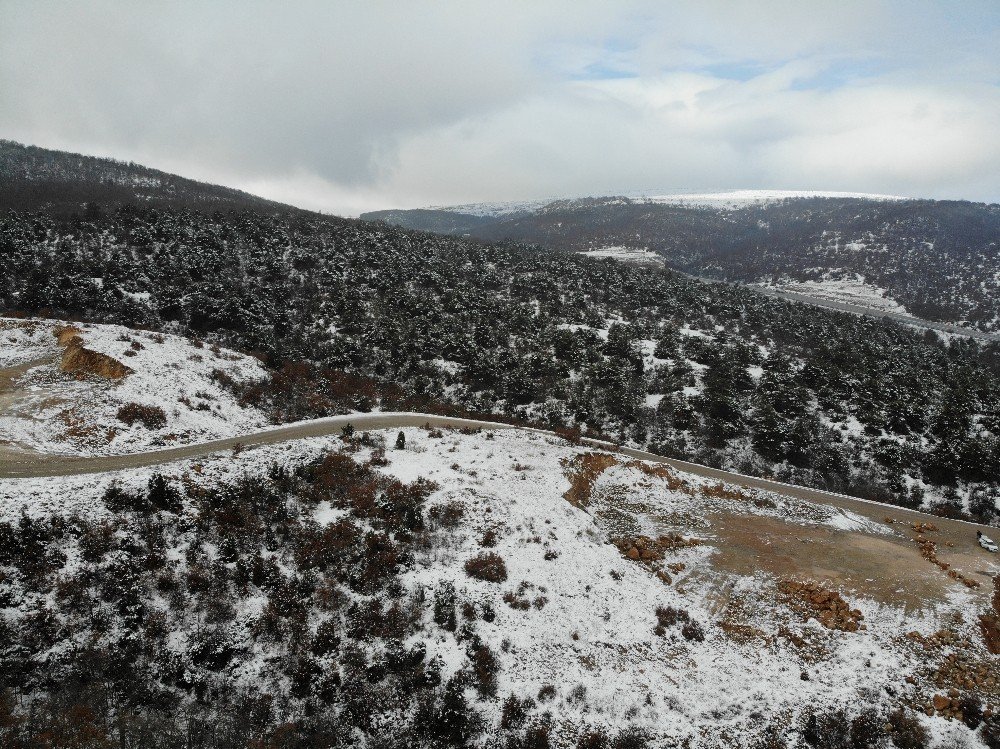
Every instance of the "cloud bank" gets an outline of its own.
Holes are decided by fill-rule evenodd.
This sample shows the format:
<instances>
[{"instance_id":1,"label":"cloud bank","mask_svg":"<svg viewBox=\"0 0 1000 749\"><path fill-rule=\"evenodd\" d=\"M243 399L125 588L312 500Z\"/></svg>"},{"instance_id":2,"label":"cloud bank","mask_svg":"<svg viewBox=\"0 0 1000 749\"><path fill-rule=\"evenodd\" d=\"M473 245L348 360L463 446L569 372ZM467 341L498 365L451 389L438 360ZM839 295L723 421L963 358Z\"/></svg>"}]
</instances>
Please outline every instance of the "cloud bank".
<instances>
[{"instance_id":1,"label":"cloud bank","mask_svg":"<svg viewBox=\"0 0 1000 749\"><path fill-rule=\"evenodd\" d=\"M128 159L315 209L350 215L369 209L491 200L649 191L757 188L848 190L1000 202L1000 7L994 2L711 2L546 3L232 2L63 2L3 0L0 4L0 137Z\"/></svg>"}]
</instances>

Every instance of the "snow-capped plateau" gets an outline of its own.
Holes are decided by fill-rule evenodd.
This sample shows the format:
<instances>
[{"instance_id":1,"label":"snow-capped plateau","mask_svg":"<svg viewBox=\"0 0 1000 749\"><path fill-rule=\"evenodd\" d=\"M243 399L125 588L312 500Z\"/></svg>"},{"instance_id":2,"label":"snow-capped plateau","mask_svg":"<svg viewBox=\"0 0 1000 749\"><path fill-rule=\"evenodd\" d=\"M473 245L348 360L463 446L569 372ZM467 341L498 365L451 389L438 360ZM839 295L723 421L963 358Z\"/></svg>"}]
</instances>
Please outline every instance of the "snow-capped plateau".
<instances>
[{"instance_id":1,"label":"snow-capped plateau","mask_svg":"<svg viewBox=\"0 0 1000 749\"><path fill-rule=\"evenodd\" d=\"M724 209L736 209L753 205L766 205L788 200L815 198L858 199L876 201L900 201L909 199L901 196L854 192L792 190L733 190L715 192L651 195L644 198L648 202L653 203Z\"/></svg>"}]
</instances>

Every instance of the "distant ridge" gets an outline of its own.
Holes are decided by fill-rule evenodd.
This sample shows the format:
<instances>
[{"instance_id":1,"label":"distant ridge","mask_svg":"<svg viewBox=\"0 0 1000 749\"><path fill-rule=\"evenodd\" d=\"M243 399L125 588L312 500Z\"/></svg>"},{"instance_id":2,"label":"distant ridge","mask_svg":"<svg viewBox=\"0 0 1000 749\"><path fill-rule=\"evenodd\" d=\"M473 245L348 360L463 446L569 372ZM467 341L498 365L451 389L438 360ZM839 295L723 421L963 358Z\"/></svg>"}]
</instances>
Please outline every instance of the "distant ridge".
<instances>
[{"instance_id":1,"label":"distant ridge","mask_svg":"<svg viewBox=\"0 0 1000 749\"><path fill-rule=\"evenodd\" d=\"M157 204L206 210L246 208L286 211L296 209L236 189L200 182L129 162L42 148L0 139L0 210L47 210L64 213L80 212L87 204L111 207L127 203Z\"/></svg>"},{"instance_id":2,"label":"distant ridge","mask_svg":"<svg viewBox=\"0 0 1000 749\"><path fill-rule=\"evenodd\" d=\"M565 196L513 201L492 201L453 205L431 206L424 208L377 211L362 215L364 219L375 214L403 213L408 210L432 213L447 213L481 217L497 218L536 213L551 206L562 206L592 202L630 201L726 209L734 209L751 205L765 205L782 201L814 198L857 199L876 201L903 201L913 199L901 196L856 192L801 190L748 189L744 190L725 190L694 193L659 193L648 191L630 193L605 197L589 196L569 197Z\"/></svg>"},{"instance_id":3,"label":"distant ridge","mask_svg":"<svg viewBox=\"0 0 1000 749\"><path fill-rule=\"evenodd\" d=\"M818 198L845 199L857 199L875 201L903 201L912 199L901 196L853 192L784 190L731 190L733 191L655 195L644 198L647 202L718 208L736 208L752 205L765 205L786 200Z\"/></svg>"}]
</instances>

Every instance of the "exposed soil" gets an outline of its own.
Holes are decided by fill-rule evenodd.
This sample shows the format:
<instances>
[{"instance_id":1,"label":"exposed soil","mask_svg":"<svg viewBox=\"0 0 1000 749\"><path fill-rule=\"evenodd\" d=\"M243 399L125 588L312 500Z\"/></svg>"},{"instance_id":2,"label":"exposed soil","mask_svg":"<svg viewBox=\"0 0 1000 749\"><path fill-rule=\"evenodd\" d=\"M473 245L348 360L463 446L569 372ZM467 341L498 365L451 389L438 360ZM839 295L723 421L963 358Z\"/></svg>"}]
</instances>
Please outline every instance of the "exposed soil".
<instances>
[{"instance_id":1,"label":"exposed soil","mask_svg":"<svg viewBox=\"0 0 1000 749\"><path fill-rule=\"evenodd\" d=\"M60 367L62 371L77 377L98 377L114 380L120 380L132 373L132 369L112 357L86 348L80 335L79 329L72 327L62 327L56 329L53 333L64 350Z\"/></svg>"}]
</instances>

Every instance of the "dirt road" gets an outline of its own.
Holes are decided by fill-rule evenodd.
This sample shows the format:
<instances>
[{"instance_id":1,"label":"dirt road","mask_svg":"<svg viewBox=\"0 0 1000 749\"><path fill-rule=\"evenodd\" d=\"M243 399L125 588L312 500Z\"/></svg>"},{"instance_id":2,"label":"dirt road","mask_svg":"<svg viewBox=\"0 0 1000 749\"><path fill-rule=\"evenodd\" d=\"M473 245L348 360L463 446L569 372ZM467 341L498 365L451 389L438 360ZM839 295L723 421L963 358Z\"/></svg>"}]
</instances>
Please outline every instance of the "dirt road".
<instances>
[{"instance_id":1,"label":"dirt road","mask_svg":"<svg viewBox=\"0 0 1000 749\"><path fill-rule=\"evenodd\" d=\"M232 450L237 445L248 447L305 438L338 435L348 423L358 430L372 430L429 425L439 427L468 427L494 430L516 428L500 423L416 413L381 413L338 416L283 426L242 436L136 454L94 457L43 454L12 449L0 452L0 478L22 478L89 474L163 464ZM666 464L683 471L711 479L847 509L881 521L888 515L907 523L932 520L940 529L945 540L975 538L976 529L982 527L971 523L948 520L894 506L881 504L805 487L790 485L669 458L642 451L599 443L591 443L639 459Z\"/></svg>"}]
</instances>

